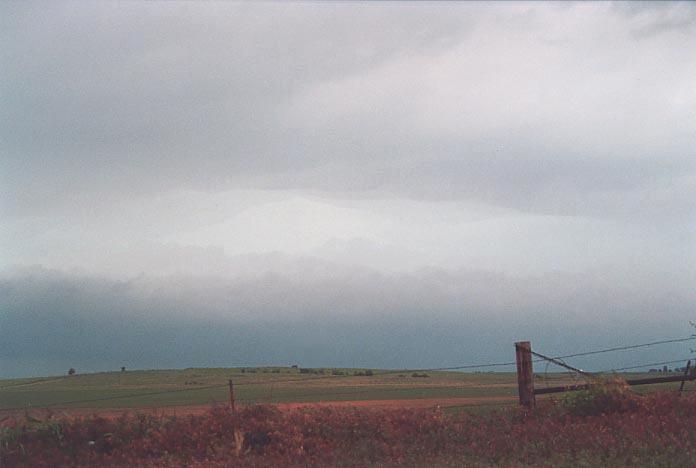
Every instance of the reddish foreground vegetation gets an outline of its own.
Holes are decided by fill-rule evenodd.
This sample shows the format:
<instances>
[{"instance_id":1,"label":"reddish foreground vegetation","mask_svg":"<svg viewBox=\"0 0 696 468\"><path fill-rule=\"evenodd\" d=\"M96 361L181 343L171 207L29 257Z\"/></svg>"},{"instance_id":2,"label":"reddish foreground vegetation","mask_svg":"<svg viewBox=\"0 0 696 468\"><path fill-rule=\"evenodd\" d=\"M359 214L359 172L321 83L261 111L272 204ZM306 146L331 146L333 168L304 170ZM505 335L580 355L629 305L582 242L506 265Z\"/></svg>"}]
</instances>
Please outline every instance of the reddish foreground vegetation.
<instances>
[{"instance_id":1,"label":"reddish foreground vegetation","mask_svg":"<svg viewBox=\"0 0 696 468\"><path fill-rule=\"evenodd\" d=\"M696 459L696 394L655 393L645 396L635 395L618 386L591 392L577 393L563 401L549 402L532 412L511 408L475 414L464 412L446 414L439 410L410 409L388 410L319 407L282 411L270 406L246 407L234 414L225 407L213 408L204 415L174 416L128 415L115 419L93 417L41 422L17 421L3 430L0 446L0 466L19 466L363 466L367 465L448 466L627 466L693 466Z\"/></svg>"}]
</instances>

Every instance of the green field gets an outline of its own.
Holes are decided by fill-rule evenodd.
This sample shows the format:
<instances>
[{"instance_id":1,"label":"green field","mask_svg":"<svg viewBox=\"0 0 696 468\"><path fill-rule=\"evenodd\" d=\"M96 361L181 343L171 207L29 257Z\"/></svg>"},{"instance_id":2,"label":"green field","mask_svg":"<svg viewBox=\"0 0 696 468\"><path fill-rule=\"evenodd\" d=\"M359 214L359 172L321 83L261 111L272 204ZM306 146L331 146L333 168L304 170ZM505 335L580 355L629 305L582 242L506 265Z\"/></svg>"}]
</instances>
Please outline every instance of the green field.
<instances>
[{"instance_id":1,"label":"green field","mask_svg":"<svg viewBox=\"0 0 696 468\"><path fill-rule=\"evenodd\" d=\"M414 376L412 371L391 371L371 370L373 375L359 375L369 373L362 369L311 369L302 374L300 369L285 367L266 367L262 368L201 368L177 370L151 370L101 373L28 379L0 380L0 410L32 408L138 408L225 403L229 399L228 379L233 380L237 404L370 400L453 398L472 398L505 397L514 398L517 394L516 377L514 373L427 372ZM567 374L549 374L539 376L535 385L539 387L571 384L576 382ZM642 387L640 391L657 388L678 388L678 383L669 385ZM642 374L629 374L634 377Z\"/></svg>"}]
</instances>

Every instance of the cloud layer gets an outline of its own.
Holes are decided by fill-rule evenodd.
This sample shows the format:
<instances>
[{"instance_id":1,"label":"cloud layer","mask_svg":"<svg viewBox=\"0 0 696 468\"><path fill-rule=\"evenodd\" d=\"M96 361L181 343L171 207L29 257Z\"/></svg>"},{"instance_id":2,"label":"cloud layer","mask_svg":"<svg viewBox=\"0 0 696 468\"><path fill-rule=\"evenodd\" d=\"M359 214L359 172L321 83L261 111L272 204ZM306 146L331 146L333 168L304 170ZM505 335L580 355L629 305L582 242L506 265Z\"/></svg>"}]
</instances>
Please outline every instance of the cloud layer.
<instances>
[{"instance_id":1,"label":"cloud layer","mask_svg":"<svg viewBox=\"0 0 696 468\"><path fill-rule=\"evenodd\" d=\"M696 33L694 8L687 4L628 10L611 4L535 5L248 5L240 4L190 5L172 4L112 5L55 4L33 5L5 4L2 97L4 183L12 190L3 211L24 212L73 203L96 194L107 199L187 188L204 191L237 188L318 190L339 196L364 191L373 196L397 195L419 199L477 200L531 212L636 216L636 211L693 213L694 160L693 156L696 60L686 44Z\"/></svg>"},{"instance_id":2,"label":"cloud layer","mask_svg":"<svg viewBox=\"0 0 696 468\"><path fill-rule=\"evenodd\" d=\"M689 46L696 40L696 8L690 3L265 3L52 3L0 4L0 217L0 269L3 273L0 332L10 375L55 372L76 362L79 367L208 365L297 362L315 365L425 366L508 355L496 347L524 337L546 344L579 343L597 333L596 345L613 345L612 340L682 331L694 302L690 287L696 277L696 56Z\"/></svg>"},{"instance_id":3,"label":"cloud layer","mask_svg":"<svg viewBox=\"0 0 696 468\"><path fill-rule=\"evenodd\" d=\"M0 335L4 347L2 377L59 373L72 366L87 372L106 369L207 366L283 365L298 363L305 366L432 367L512 360L512 342L530 338L538 349L557 355L622 344L686 336L694 298L692 290L650 278L623 284L610 275L559 275L520 279L498 274L473 271L426 270L411 275L384 275L364 269L348 269L310 259L229 259L238 265L247 262L246 275L233 278L177 276L154 278L145 276L124 281L70 274L35 267L6 274L0 282ZM596 357L575 363L596 370L688 356L688 346L674 346ZM253 262L273 267L276 272L253 271Z\"/></svg>"}]
</instances>

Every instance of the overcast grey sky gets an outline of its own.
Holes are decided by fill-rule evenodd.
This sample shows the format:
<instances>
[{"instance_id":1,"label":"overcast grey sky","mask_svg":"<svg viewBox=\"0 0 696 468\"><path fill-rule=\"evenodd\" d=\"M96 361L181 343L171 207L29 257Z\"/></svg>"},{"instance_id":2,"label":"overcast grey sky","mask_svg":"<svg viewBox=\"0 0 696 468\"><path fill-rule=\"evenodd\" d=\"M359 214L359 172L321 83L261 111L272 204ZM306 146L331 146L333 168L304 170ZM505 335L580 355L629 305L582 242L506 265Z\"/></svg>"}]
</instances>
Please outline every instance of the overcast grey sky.
<instances>
[{"instance_id":1,"label":"overcast grey sky","mask_svg":"<svg viewBox=\"0 0 696 468\"><path fill-rule=\"evenodd\" d=\"M691 334L688 320L696 317L696 5L689 3L200 2L3 2L0 6L0 356L0 377L61 373L69 367L90 370L129 367L278 364L415 367L510 359L513 340L531 339L535 347L552 354ZM657 355L618 355L588 366L628 365ZM681 358L689 346L664 349L657 358Z\"/></svg>"}]
</instances>

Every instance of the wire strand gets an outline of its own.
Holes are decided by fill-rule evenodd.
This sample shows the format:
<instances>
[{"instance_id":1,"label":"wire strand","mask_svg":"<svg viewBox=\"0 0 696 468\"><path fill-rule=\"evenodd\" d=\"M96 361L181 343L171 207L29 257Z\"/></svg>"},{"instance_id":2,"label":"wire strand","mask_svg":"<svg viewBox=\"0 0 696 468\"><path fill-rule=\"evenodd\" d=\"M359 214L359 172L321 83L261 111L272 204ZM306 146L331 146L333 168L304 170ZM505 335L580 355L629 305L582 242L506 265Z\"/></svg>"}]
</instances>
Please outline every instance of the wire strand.
<instances>
[{"instance_id":1,"label":"wire strand","mask_svg":"<svg viewBox=\"0 0 696 468\"><path fill-rule=\"evenodd\" d=\"M689 358L684 358L682 359L650 363L625 367L609 369L603 371L599 371L602 373L606 373L627 370L636 369L653 366L670 364L682 362L686 362Z\"/></svg>"},{"instance_id":2,"label":"wire strand","mask_svg":"<svg viewBox=\"0 0 696 468\"><path fill-rule=\"evenodd\" d=\"M565 355L561 356L553 356L557 359L562 359L590 355L605 353L609 352L626 350L652 346L664 344L673 343L684 342L696 339L696 336L691 336L687 338L674 339L658 341L633 345L610 348Z\"/></svg>"}]
</instances>

